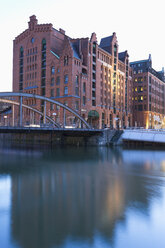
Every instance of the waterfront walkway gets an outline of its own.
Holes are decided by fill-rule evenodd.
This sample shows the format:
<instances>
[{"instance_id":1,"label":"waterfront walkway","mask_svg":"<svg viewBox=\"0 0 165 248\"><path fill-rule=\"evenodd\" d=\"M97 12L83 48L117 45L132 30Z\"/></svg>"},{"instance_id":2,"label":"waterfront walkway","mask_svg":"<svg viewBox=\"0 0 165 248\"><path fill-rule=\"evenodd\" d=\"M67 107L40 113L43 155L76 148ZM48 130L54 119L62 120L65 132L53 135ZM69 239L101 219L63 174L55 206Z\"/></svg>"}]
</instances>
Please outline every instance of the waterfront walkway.
<instances>
[{"instance_id":1,"label":"waterfront walkway","mask_svg":"<svg viewBox=\"0 0 165 248\"><path fill-rule=\"evenodd\" d=\"M130 141L140 142L157 143L165 144L165 130L146 129L145 129L125 129L122 135L122 139L125 143L125 141L132 142Z\"/></svg>"}]
</instances>

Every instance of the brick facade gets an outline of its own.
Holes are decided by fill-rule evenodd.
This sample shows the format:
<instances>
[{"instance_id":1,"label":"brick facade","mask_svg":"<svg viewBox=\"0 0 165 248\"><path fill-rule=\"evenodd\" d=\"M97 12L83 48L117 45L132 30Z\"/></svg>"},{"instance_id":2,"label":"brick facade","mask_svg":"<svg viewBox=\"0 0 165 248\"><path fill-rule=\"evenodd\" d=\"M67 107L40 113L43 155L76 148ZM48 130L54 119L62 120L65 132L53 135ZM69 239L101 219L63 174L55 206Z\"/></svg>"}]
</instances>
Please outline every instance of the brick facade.
<instances>
[{"instance_id":1,"label":"brick facade","mask_svg":"<svg viewBox=\"0 0 165 248\"><path fill-rule=\"evenodd\" d=\"M53 28L52 24L39 24L35 16L31 16L28 25L28 29L15 38L14 42L13 59L13 91L31 93L49 97L55 100L59 101L75 110L80 114L95 128L109 127L114 128L122 128L132 126L132 70L129 64L129 56L127 51L119 53L117 38L115 33L111 36L102 39L99 46L95 32L88 38L73 39L67 36L62 29L57 30ZM60 124L63 125L63 110L53 105L47 104L47 113ZM40 110L43 111L43 102L32 99L25 99L24 103ZM24 123L28 124L30 119L34 123L41 121L38 117L26 110L24 112ZM74 126L78 125L76 118L67 112L66 115L66 126Z\"/></svg>"},{"instance_id":2,"label":"brick facade","mask_svg":"<svg viewBox=\"0 0 165 248\"><path fill-rule=\"evenodd\" d=\"M131 66L133 69L133 86L132 90L133 94L132 98L133 102L133 126L156 129L165 128L165 86L164 69L159 72L155 71L152 67L152 63L151 56L149 56L149 59L139 61L131 62Z\"/></svg>"}]
</instances>

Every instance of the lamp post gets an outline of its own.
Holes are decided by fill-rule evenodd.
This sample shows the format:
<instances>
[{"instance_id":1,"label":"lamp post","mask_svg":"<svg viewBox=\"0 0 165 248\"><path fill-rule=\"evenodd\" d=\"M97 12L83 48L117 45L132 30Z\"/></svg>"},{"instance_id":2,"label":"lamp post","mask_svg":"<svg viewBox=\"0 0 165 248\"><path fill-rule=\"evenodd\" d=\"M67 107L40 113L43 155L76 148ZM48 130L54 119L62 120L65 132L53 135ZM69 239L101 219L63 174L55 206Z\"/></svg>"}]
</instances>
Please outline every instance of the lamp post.
<instances>
[{"instance_id":1,"label":"lamp post","mask_svg":"<svg viewBox=\"0 0 165 248\"><path fill-rule=\"evenodd\" d=\"M4 125L7 126L7 116L4 116Z\"/></svg>"}]
</instances>

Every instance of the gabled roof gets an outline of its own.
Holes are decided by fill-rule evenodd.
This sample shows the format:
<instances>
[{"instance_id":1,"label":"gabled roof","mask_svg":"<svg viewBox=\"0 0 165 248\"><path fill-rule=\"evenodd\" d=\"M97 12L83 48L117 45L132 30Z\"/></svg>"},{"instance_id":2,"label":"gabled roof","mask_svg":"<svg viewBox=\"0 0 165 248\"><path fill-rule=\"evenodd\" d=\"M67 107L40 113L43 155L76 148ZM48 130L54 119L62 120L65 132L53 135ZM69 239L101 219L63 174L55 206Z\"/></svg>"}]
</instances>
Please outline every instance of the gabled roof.
<instances>
[{"instance_id":1,"label":"gabled roof","mask_svg":"<svg viewBox=\"0 0 165 248\"><path fill-rule=\"evenodd\" d=\"M113 36L107 36L109 37L102 38L99 46L106 51L110 53L111 53L110 48L112 42Z\"/></svg>"}]
</instances>

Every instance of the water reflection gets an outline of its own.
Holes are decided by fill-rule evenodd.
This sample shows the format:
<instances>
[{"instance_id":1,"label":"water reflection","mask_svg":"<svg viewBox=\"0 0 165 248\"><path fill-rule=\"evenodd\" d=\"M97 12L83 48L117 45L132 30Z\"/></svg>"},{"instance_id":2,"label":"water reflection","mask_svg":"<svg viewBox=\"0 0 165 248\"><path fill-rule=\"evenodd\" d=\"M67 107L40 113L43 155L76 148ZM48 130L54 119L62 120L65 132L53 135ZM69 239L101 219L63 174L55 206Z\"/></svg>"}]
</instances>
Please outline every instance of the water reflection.
<instances>
[{"instance_id":1,"label":"water reflection","mask_svg":"<svg viewBox=\"0 0 165 248\"><path fill-rule=\"evenodd\" d=\"M22 248L53 247L107 247L117 247L116 232L117 234L119 224L126 228L127 219L127 215L129 211L135 215L137 212L143 215L143 221L150 218L152 205L154 201L158 201L163 198L162 187L164 187L164 163L165 153L162 151L159 152L147 151L139 153L139 151L123 151L120 149L113 150L105 148L76 148L64 150L58 149L54 151L47 151L42 155L36 151L32 152L31 156L22 156L14 154L10 154L10 159L0 153L0 174L9 174L11 179L11 233L12 237ZM98 246L101 238L102 245Z\"/></svg>"}]
</instances>

